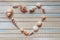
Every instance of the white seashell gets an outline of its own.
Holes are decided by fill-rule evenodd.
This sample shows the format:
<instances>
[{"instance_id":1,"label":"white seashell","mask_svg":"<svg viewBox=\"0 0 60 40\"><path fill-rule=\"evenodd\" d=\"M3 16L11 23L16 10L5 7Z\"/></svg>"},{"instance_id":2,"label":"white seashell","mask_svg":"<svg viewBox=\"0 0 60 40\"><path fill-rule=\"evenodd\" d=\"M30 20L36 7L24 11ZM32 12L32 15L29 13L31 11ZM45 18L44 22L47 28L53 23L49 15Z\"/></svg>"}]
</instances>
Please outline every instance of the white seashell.
<instances>
[{"instance_id":1,"label":"white seashell","mask_svg":"<svg viewBox=\"0 0 60 40\"><path fill-rule=\"evenodd\" d=\"M34 31L35 32L36 32L40 29L36 26L33 27Z\"/></svg>"},{"instance_id":2,"label":"white seashell","mask_svg":"<svg viewBox=\"0 0 60 40\"><path fill-rule=\"evenodd\" d=\"M29 36L34 34L33 30L32 32L29 32Z\"/></svg>"},{"instance_id":3,"label":"white seashell","mask_svg":"<svg viewBox=\"0 0 60 40\"><path fill-rule=\"evenodd\" d=\"M42 25L42 22L38 22L37 25L39 27L43 26Z\"/></svg>"},{"instance_id":4,"label":"white seashell","mask_svg":"<svg viewBox=\"0 0 60 40\"><path fill-rule=\"evenodd\" d=\"M41 6L41 3L37 3L36 6L37 8L41 8L42 4Z\"/></svg>"},{"instance_id":5,"label":"white seashell","mask_svg":"<svg viewBox=\"0 0 60 40\"><path fill-rule=\"evenodd\" d=\"M23 32L25 30L22 28L20 28L21 32Z\"/></svg>"}]
</instances>

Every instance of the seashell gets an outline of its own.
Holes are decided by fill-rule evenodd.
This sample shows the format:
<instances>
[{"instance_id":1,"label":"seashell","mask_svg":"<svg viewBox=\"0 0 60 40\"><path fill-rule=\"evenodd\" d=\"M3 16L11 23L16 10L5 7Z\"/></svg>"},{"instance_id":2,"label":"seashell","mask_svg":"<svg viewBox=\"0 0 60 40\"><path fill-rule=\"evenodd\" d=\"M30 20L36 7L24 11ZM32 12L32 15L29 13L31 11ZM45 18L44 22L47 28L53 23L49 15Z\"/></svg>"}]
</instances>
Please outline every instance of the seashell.
<instances>
[{"instance_id":1,"label":"seashell","mask_svg":"<svg viewBox=\"0 0 60 40\"><path fill-rule=\"evenodd\" d=\"M42 11L45 15L45 9L42 8Z\"/></svg>"},{"instance_id":2,"label":"seashell","mask_svg":"<svg viewBox=\"0 0 60 40\"><path fill-rule=\"evenodd\" d=\"M34 13L36 9L37 8L33 8L29 10L30 13Z\"/></svg>"},{"instance_id":3,"label":"seashell","mask_svg":"<svg viewBox=\"0 0 60 40\"><path fill-rule=\"evenodd\" d=\"M42 25L42 22L38 22L37 25L39 27L43 26Z\"/></svg>"},{"instance_id":4,"label":"seashell","mask_svg":"<svg viewBox=\"0 0 60 40\"><path fill-rule=\"evenodd\" d=\"M14 4L13 7L14 8L18 8L20 6L18 4Z\"/></svg>"},{"instance_id":5,"label":"seashell","mask_svg":"<svg viewBox=\"0 0 60 40\"><path fill-rule=\"evenodd\" d=\"M46 16L42 16L42 23L46 18Z\"/></svg>"},{"instance_id":6,"label":"seashell","mask_svg":"<svg viewBox=\"0 0 60 40\"><path fill-rule=\"evenodd\" d=\"M25 30L24 29L23 34L26 36L28 36L29 32Z\"/></svg>"},{"instance_id":7,"label":"seashell","mask_svg":"<svg viewBox=\"0 0 60 40\"><path fill-rule=\"evenodd\" d=\"M29 36L34 34L34 32L30 32L29 35Z\"/></svg>"},{"instance_id":8,"label":"seashell","mask_svg":"<svg viewBox=\"0 0 60 40\"><path fill-rule=\"evenodd\" d=\"M24 30L23 27L22 29L21 27L20 29L23 34Z\"/></svg>"},{"instance_id":9,"label":"seashell","mask_svg":"<svg viewBox=\"0 0 60 40\"><path fill-rule=\"evenodd\" d=\"M12 18L13 14L13 10L12 9L8 9L10 10L7 10L6 14L8 18Z\"/></svg>"},{"instance_id":10,"label":"seashell","mask_svg":"<svg viewBox=\"0 0 60 40\"><path fill-rule=\"evenodd\" d=\"M22 13L26 13L27 11L26 6L24 5L20 5L20 10Z\"/></svg>"},{"instance_id":11,"label":"seashell","mask_svg":"<svg viewBox=\"0 0 60 40\"><path fill-rule=\"evenodd\" d=\"M36 26L33 27L34 31L34 32L38 32L39 28Z\"/></svg>"},{"instance_id":12,"label":"seashell","mask_svg":"<svg viewBox=\"0 0 60 40\"><path fill-rule=\"evenodd\" d=\"M37 3L36 6L39 10L40 9L42 5L40 4L42 3Z\"/></svg>"}]
</instances>

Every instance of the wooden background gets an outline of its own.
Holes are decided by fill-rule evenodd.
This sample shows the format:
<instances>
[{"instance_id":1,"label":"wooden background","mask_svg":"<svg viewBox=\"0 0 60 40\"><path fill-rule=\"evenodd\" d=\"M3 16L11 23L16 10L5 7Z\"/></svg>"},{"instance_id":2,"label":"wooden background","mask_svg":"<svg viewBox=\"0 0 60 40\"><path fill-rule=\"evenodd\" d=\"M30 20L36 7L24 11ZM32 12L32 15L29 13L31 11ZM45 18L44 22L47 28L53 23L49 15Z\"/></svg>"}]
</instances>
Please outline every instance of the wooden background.
<instances>
[{"instance_id":1,"label":"wooden background","mask_svg":"<svg viewBox=\"0 0 60 40\"><path fill-rule=\"evenodd\" d=\"M0 0L0 40L60 40L60 0ZM35 33L34 35L30 36L27 37L22 34L21 33L11 22L6 16L6 15L5 11L10 8L15 4L24 4L28 7L26 8L30 8L34 6L35 6L36 2L37 4L38 2L42 4L43 8L46 10L46 14L47 18L45 22L43 22L43 26L40 28L39 32ZM20 11L19 13L19 9L16 9L15 11L14 18L16 19L18 26L26 29L27 30L31 31L33 26L36 25L36 24L40 18L42 14L36 11L34 14L28 14L30 13L24 14L23 15ZM18 11L18 12L17 13L17 11Z\"/></svg>"}]
</instances>

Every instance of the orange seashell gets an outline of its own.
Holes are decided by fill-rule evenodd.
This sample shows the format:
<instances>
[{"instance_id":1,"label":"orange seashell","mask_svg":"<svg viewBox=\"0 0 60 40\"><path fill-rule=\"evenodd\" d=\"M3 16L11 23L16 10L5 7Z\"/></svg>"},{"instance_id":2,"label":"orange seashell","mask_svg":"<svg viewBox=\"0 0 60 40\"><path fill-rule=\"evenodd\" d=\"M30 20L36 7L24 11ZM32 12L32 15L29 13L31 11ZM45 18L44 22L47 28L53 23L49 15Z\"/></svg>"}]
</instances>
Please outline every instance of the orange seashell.
<instances>
[{"instance_id":1,"label":"orange seashell","mask_svg":"<svg viewBox=\"0 0 60 40\"><path fill-rule=\"evenodd\" d=\"M23 34L26 36L28 36L29 32L25 30L24 29Z\"/></svg>"}]
</instances>

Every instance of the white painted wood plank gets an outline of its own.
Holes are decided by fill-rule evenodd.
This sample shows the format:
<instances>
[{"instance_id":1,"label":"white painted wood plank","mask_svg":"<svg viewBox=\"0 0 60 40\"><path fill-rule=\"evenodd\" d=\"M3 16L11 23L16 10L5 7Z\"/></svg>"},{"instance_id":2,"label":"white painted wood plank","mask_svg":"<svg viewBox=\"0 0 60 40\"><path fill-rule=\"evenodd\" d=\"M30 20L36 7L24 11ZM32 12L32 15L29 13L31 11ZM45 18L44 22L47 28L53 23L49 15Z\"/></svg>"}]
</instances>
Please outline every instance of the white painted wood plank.
<instances>
[{"instance_id":1,"label":"white painted wood plank","mask_svg":"<svg viewBox=\"0 0 60 40\"><path fill-rule=\"evenodd\" d=\"M15 37L11 38L13 37L7 38L6 37L4 38L1 37L0 39L3 40L25 40L23 39L28 40L33 40L33 38L28 38L30 37L26 38L25 37L23 38L19 38L21 37L17 38Z\"/></svg>"},{"instance_id":2,"label":"white painted wood plank","mask_svg":"<svg viewBox=\"0 0 60 40\"><path fill-rule=\"evenodd\" d=\"M25 37L27 38L23 37L25 38L0 38L2 40L25 40L23 39L30 40L60 40L60 38L35 38Z\"/></svg>"},{"instance_id":3,"label":"white painted wood plank","mask_svg":"<svg viewBox=\"0 0 60 40\"><path fill-rule=\"evenodd\" d=\"M59 32L60 28L40 28L38 32L35 34L60 34L60 30ZM0 29L0 34L21 34L20 30L17 29L13 30L4 30ZM32 29L25 29L28 30L30 32L34 30Z\"/></svg>"},{"instance_id":4,"label":"white painted wood plank","mask_svg":"<svg viewBox=\"0 0 60 40\"><path fill-rule=\"evenodd\" d=\"M0 6L13 6L15 4L23 5L21 4L30 5L36 5L37 1L35 2L29 2L31 1L25 2L22 1L22 2L17 1L19 2L0 2ZM57 6L58 5L59 7L60 3L60 2L42 2L38 1L40 3L45 6L45 5L50 6L48 5L55 6L56 5Z\"/></svg>"},{"instance_id":5,"label":"white painted wood plank","mask_svg":"<svg viewBox=\"0 0 60 40\"><path fill-rule=\"evenodd\" d=\"M0 0L0 1L4 1L2 2L7 1L34 1L32 0ZM38 1L60 1L60 0L37 0ZM35 1L37 1L35 0L33 0Z\"/></svg>"},{"instance_id":6,"label":"white painted wood plank","mask_svg":"<svg viewBox=\"0 0 60 40\"><path fill-rule=\"evenodd\" d=\"M19 14L19 15L18 14L14 14L13 17L23 17L24 18L24 17L41 17L42 16L42 14ZM46 17L60 17L60 14L45 14ZM7 18L6 14L0 14L0 17L6 17ZM16 16L17 15L17 16Z\"/></svg>"},{"instance_id":7,"label":"white painted wood plank","mask_svg":"<svg viewBox=\"0 0 60 40\"><path fill-rule=\"evenodd\" d=\"M60 38L60 34L37 34L37 35L35 34L31 36L28 36L32 38L39 38L39 37L43 37L43 38ZM27 37L22 34L0 34L0 37L7 37L7 38L12 37L13 39L14 37ZM38 36L37 36L38 35Z\"/></svg>"},{"instance_id":8,"label":"white painted wood plank","mask_svg":"<svg viewBox=\"0 0 60 40\"><path fill-rule=\"evenodd\" d=\"M41 18L38 17L34 18L36 17L32 18L34 17L28 18L29 17L25 18L23 18L19 17L21 18L16 18L14 19L18 22L24 22L22 21L26 22L30 22L28 21L32 22L36 22L40 20L42 18L40 17ZM58 22L56 21L60 22L60 18L56 18L52 17L49 18L48 16L45 21L48 22L52 21L53 22ZM7 18L0 18L0 22L7 22L12 21Z\"/></svg>"},{"instance_id":9,"label":"white painted wood plank","mask_svg":"<svg viewBox=\"0 0 60 40\"><path fill-rule=\"evenodd\" d=\"M36 25L37 25L37 22L17 22L17 25L20 27L29 29L28 28L32 29L31 28ZM43 22L43 24L42 28L60 28L60 22ZM0 24L0 29L4 29L15 28L15 26L10 22L0 22L1 26Z\"/></svg>"},{"instance_id":10,"label":"white painted wood plank","mask_svg":"<svg viewBox=\"0 0 60 40\"><path fill-rule=\"evenodd\" d=\"M13 38L15 37L11 38L13 37L7 38L6 37L4 38L1 37L0 39L3 40L25 40L23 39L28 40L34 40L31 38L15 38L17 37Z\"/></svg>"},{"instance_id":11,"label":"white painted wood plank","mask_svg":"<svg viewBox=\"0 0 60 40\"><path fill-rule=\"evenodd\" d=\"M0 21L0 29L14 29L15 28L13 24L11 22L9 23L1 23Z\"/></svg>"},{"instance_id":12,"label":"white painted wood plank","mask_svg":"<svg viewBox=\"0 0 60 40\"><path fill-rule=\"evenodd\" d=\"M60 40L60 38L33 38L33 40Z\"/></svg>"}]
</instances>

